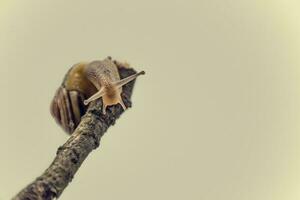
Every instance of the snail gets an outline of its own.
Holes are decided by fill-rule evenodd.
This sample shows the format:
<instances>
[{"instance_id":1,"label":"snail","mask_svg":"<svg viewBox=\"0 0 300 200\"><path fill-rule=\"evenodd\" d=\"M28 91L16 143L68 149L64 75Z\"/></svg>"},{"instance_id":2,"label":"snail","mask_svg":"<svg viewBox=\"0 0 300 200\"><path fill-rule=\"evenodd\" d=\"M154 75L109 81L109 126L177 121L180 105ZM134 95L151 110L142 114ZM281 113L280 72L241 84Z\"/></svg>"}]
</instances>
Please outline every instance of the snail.
<instances>
[{"instance_id":1,"label":"snail","mask_svg":"<svg viewBox=\"0 0 300 200\"><path fill-rule=\"evenodd\" d=\"M107 107L113 105L120 104L125 111L126 107L121 96L122 90L122 86L135 79L140 75L146 74L144 71L139 72L122 79L120 79L119 71L118 70L123 67L129 68L129 64L124 64L114 60L110 57L105 58L107 59L93 61L89 63L78 63L72 66L65 76L62 85L57 90L50 107L51 114L59 125L68 133L71 134L76 128L80 122L81 118L85 113L89 103L102 97L103 105L102 112L105 116Z\"/></svg>"}]
</instances>

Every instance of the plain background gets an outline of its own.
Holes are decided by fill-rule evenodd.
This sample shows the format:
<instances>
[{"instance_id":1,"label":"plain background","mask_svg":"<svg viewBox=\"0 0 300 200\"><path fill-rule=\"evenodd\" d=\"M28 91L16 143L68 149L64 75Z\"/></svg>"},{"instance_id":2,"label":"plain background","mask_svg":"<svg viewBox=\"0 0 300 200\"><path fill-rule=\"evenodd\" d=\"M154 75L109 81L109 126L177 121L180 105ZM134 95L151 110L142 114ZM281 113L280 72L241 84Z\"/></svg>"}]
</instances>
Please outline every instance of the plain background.
<instances>
[{"instance_id":1,"label":"plain background","mask_svg":"<svg viewBox=\"0 0 300 200\"><path fill-rule=\"evenodd\" d=\"M300 194L300 92L300 64L300 4L298 0L240 0L172 0L167 1L155 0L148 1L132 0L126 1L26 0L1 1L0 6L0 112L0 134L0 200L9 199L46 169L54 157L57 148L67 140L67 136L49 115L49 104L63 77L72 64L81 61L90 61L104 58L109 55L120 60L125 60L138 70L145 70L147 74L138 79L133 96L133 108L129 109L106 134L101 141L101 146L89 156L60 198L66 200L97 199L118 200L158 199L245 200L300 200Z\"/></svg>"}]
</instances>

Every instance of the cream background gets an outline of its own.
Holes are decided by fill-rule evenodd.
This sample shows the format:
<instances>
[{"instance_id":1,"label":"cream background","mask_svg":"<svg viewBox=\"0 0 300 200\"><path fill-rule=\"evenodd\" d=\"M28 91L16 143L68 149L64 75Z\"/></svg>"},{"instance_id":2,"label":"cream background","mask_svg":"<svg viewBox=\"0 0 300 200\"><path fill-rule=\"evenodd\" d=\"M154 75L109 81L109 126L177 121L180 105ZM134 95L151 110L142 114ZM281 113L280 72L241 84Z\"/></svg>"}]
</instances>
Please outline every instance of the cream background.
<instances>
[{"instance_id":1,"label":"cream background","mask_svg":"<svg viewBox=\"0 0 300 200\"><path fill-rule=\"evenodd\" d=\"M225 0L145 1L131 0L127 1L21 0L0 2L0 88L1 92L0 105L1 136L0 143L0 199L8 199L45 170L54 157L57 147L66 141L67 137L50 116L49 103L68 68L78 61L100 59L110 55L121 60L127 60L138 70L145 70L148 75L138 78L133 97L134 105L105 135L98 150L93 152L84 163L60 199L80 200L85 199L146 199L257 200L300 200L300 138L299 134L300 106L299 82L300 22L300 1L284 0L255 0L241 1Z\"/></svg>"}]
</instances>

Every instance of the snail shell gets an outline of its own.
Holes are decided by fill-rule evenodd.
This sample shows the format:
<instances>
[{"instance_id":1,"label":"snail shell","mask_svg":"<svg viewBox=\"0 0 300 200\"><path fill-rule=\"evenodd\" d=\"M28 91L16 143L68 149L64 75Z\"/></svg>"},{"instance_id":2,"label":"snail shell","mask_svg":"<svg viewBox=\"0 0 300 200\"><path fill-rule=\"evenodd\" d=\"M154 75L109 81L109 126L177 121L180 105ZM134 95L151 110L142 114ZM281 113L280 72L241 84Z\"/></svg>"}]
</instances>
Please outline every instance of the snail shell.
<instances>
[{"instance_id":1,"label":"snail shell","mask_svg":"<svg viewBox=\"0 0 300 200\"><path fill-rule=\"evenodd\" d=\"M121 96L122 90L122 86L133 80L138 76L145 73L144 71L134 74L123 79L120 79L119 71L129 67L128 64L124 64L117 61L112 61L110 57L103 60L95 61L88 63L78 63L72 66L65 76L65 77L61 85L57 90L51 103L50 110L52 115L56 121L67 133L71 134L76 128L81 121L81 117L85 114L89 103L102 97L103 103L103 114L106 114L106 107L120 103L124 109L126 109Z\"/></svg>"}]
</instances>

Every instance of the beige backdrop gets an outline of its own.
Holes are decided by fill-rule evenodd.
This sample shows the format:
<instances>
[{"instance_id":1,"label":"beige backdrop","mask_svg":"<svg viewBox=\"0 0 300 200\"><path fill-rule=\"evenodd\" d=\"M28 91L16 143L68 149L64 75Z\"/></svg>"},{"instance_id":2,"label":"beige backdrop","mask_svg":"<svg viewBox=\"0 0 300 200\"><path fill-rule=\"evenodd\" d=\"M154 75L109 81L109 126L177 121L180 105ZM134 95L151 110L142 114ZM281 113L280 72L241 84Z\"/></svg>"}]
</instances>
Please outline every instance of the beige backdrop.
<instances>
[{"instance_id":1,"label":"beige backdrop","mask_svg":"<svg viewBox=\"0 0 300 200\"><path fill-rule=\"evenodd\" d=\"M66 71L76 62L100 59L110 55L121 60L127 60L137 69L146 71L148 75L138 78L133 97L134 105L105 135L98 150L93 152L84 163L61 198L65 200L100 199L115 200L119 199L130 200L170 199L177 200L300 200L300 194L300 93L300 64L300 2L291 0L250 0L246 1L222 0L172 0L166 1L156 0L146 1L134 0L124 1L26 0L1 1L0 6L0 111L0 135L0 200L7 200L42 172L54 158L57 147L66 141L67 137L50 116L49 104Z\"/></svg>"}]
</instances>

